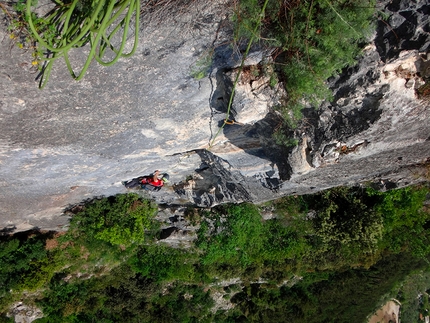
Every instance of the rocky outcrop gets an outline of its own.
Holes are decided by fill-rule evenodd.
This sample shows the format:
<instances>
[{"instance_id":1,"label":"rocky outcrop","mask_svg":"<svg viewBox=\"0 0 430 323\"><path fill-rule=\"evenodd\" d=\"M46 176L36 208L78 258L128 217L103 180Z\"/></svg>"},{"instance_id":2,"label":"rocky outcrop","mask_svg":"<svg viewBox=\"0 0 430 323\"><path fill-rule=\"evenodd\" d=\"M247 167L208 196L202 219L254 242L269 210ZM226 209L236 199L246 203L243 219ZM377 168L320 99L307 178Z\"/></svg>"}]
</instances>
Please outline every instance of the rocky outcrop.
<instances>
[{"instance_id":1,"label":"rocky outcrop","mask_svg":"<svg viewBox=\"0 0 430 323\"><path fill-rule=\"evenodd\" d=\"M14 317L14 319L15 323L30 323L38 319L43 317L43 313L40 309L33 306L28 305L21 303L23 302L19 302L14 304L8 313L8 317Z\"/></svg>"},{"instance_id":2,"label":"rocky outcrop","mask_svg":"<svg viewBox=\"0 0 430 323\"><path fill-rule=\"evenodd\" d=\"M422 0L413 1L397 0L379 6L389 17L387 24L379 20L374 41L366 49L357 66L346 69L337 77L329 80L335 96L333 102L325 103L317 110L309 108L301 125L294 133L298 146L278 147L271 136L282 120L272 108L282 87L271 88L259 64L267 54L256 48L246 63L246 72L237 92L228 124L217 134L225 119L226 100L240 59L224 42L230 38L228 23L229 3L222 1L182 1L175 13L159 20L161 7L144 14L140 43L136 54L128 59L122 59L112 67L91 66L85 78L79 82L72 81L64 65L54 66L50 82L43 91L38 90L31 65L31 56L16 47L8 37L5 26L0 27L0 71L0 229L20 231L36 227L45 229L61 230L67 226L68 218L61 215L65 208L92 197L127 192L121 182L159 169L170 174L170 184L163 190L151 194L162 205L192 205L207 207L226 202L261 202L289 194L303 194L341 185L354 185L367 181L377 181L383 189L404 186L422 180L430 153L430 112L428 99L418 100L415 91L428 77L429 28L428 17L429 4ZM205 70L207 77L198 80L191 76L198 60L213 50L213 61ZM77 64L82 61L79 52L73 58Z\"/></svg>"}]
</instances>

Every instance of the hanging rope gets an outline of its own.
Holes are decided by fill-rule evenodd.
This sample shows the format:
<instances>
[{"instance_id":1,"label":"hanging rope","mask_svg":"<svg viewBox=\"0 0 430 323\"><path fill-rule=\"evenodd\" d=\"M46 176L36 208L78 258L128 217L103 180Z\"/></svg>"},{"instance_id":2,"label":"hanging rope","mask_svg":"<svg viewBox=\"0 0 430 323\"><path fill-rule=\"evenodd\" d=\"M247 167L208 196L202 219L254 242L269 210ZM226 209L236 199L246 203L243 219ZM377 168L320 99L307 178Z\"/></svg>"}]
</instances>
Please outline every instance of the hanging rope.
<instances>
[{"instance_id":1,"label":"hanging rope","mask_svg":"<svg viewBox=\"0 0 430 323\"><path fill-rule=\"evenodd\" d=\"M241 64L238 70L233 86L231 94L229 100L226 114L223 125L219 128L216 134L210 144L209 149L214 145L216 139L226 124L231 124L229 118L231 108L236 87L246 59L248 55L250 48L254 40L257 36L257 32L261 22L265 16L265 11L267 4L269 0L265 0L265 1L259 16L260 19L252 31L250 40L249 41L245 52L242 57Z\"/></svg>"}]
</instances>

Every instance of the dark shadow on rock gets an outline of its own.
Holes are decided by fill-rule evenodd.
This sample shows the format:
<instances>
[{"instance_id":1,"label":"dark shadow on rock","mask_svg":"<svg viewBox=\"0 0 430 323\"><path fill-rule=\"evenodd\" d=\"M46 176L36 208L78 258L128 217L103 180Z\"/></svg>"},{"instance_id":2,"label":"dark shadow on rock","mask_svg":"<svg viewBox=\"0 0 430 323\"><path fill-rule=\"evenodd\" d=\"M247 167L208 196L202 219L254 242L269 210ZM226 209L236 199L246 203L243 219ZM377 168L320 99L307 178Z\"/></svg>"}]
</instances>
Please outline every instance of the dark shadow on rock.
<instances>
[{"instance_id":1,"label":"dark shadow on rock","mask_svg":"<svg viewBox=\"0 0 430 323\"><path fill-rule=\"evenodd\" d=\"M386 7L386 13L390 15L388 21L378 20L376 31L375 44L382 61L386 62L394 58L398 58L400 52L404 50L411 50L428 51L430 48L430 36L426 30L430 25L428 19L428 15L430 11L430 5L426 4L422 1L422 6L416 9L415 5L420 5L420 1L414 3L409 0L393 0Z\"/></svg>"},{"instance_id":2,"label":"dark shadow on rock","mask_svg":"<svg viewBox=\"0 0 430 323\"><path fill-rule=\"evenodd\" d=\"M398 186L399 185L395 182L388 180L379 180L381 181L373 182L370 185L373 189L384 192L389 190L396 189Z\"/></svg>"},{"instance_id":3,"label":"dark shadow on rock","mask_svg":"<svg viewBox=\"0 0 430 323\"><path fill-rule=\"evenodd\" d=\"M230 202L231 203L239 203L253 200L248 192L245 178L237 171L232 170L230 164L221 158L206 150L202 149L194 151L201 157L201 164L199 168L194 170L197 175L173 185L173 188L180 197L190 200L197 206L202 207L210 207L218 204Z\"/></svg>"},{"instance_id":4,"label":"dark shadow on rock","mask_svg":"<svg viewBox=\"0 0 430 323\"><path fill-rule=\"evenodd\" d=\"M379 108L381 100L383 96L383 91L376 94L367 94L363 100L361 106L345 113L339 112L334 118L334 122L328 132L330 136L339 140L344 141L348 138L367 129L380 118L382 112Z\"/></svg>"},{"instance_id":5,"label":"dark shadow on rock","mask_svg":"<svg viewBox=\"0 0 430 323\"><path fill-rule=\"evenodd\" d=\"M292 169L288 164L287 157L290 150L276 145L273 136L274 129L283 121L274 113L268 113L265 118L252 125L244 125L235 123L231 124L226 124L223 129L224 134L232 144L241 149L246 153L252 155L268 160L277 166L279 170L279 175L282 180L287 180L291 177ZM218 69L216 76L216 88L211 98L210 103L212 110L221 113L227 113L228 109L228 105L234 84L226 74L233 69L226 67ZM229 120L234 121L237 113L232 105L228 117ZM225 117L218 122L218 127L222 127L224 124ZM217 63L226 65L225 60ZM271 187L274 185L267 184Z\"/></svg>"},{"instance_id":6,"label":"dark shadow on rock","mask_svg":"<svg viewBox=\"0 0 430 323\"><path fill-rule=\"evenodd\" d=\"M252 125L244 125L235 123L237 112L233 103L230 108L229 115L224 115L224 118L218 122L218 127L222 127L226 118L234 123L232 124L226 124L223 129L223 133L228 139L230 143L243 150L245 153L265 159L278 167L281 180L287 180L291 177L292 169L288 164L287 157L291 149L276 145L273 136L274 129L283 121L274 113L268 113L266 117ZM247 43L238 44L238 49L235 50L229 45L218 46L215 50L213 57L213 66L217 68L216 79L216 87L210 100L211 109L221 114L226 114L228 110L228 105L233 88L233 84L232 77L228 75L233 69L239 67L241 60L241 56L245 51ZM253 45L247 58L247 63L257 65L267 53L259 44ZM263 186L273 189L273 187L279 187L281 183L280 179L274 180L270 176L260 180Z\"/></svg>"},{"instance_id":7,"label":"dark shadow on rock","mask_svg":"<svg viewBox=\"0 0 430 323\"><path fill-rule=\"evenodd\" d=\"M94 197L85 199L78 203L72 204L70 204L66 207L65 208L63 212L63 215L70 215L72 216L85 210L86 205L87 205L97 200L100 200L106 197L104 196L96 196ZM115 196L111 196L108 198L115 198Z\"/></svg>"},{"instance_id":8,"label":"dark shadow on rock","mask_svg":"<svg viewBox=\"0 0 430 323\"><path fill-rule=\"evenodd\" d=\"M310 108L305 108L303 111L304 120L306 120L306 133L312 140L312 151L319 151L323 143L332 142L344 141L353 136L368 129L369 127L380 119L382 112L380 108L380 103L384 96L389 90L389 85L378 86L376 83L380 76L379 72L375 65L379 60L379 55L377 51L369 53L360 59L358 63L353 67L344 68L339 75L328 80L329 87L333 90L334 94L332 102L326 102L317 110ZM370 93L367 93L367 88L377 88Z\"/></svg>"},{"instance_id":9,"label":"dark shadow on rock","mask_svg":"<svg viewBox=\"0 0 430 323\"><path fill-rule=\"evenodd\" d=\"M272 112L270 112L261 120L252 125L239 125L235 124L231 125L226 125L224 128L224 135L229 139L230 143L241 149L246 153L269 161L277 166L279 171L280 180L287 180L291 177L292 169L288 162L287 156L292 152L293 147L288 147L277 145L273 137L274 129L278 128L282 122L279 116Z\"/></svg>"},{"instance_id":10,"label":"dark shadow on rock","mask_svg":"<svg viewBox=\"0 0 430 323\"><path fill-rule=\"evenodd\" d=\"M175 216L169 217L169 221L173 223L179 222L179 216L177 215L173 215Z\"/></svg>"},{"instance_id":11,"label":"dark shadow on rock","mask_svg":"<svg viewBox=\"0 0 430 323\"><path fill-rule=\"evenodd\" d=\"M3 236L8 236L12 234L16 230L16 226L9 226L7 227L6 227L0 230L0 237Z\"/></svg>"},{"instance_id":12,"label":"dark shadow on rock","mask_svg":"<svg viewBox=\"0 0 430 323\"><path fill-rule=\"evenodd\" d=\"M232 69L221 68L223 69L219 69L216 73L216 88L210 100L210 105L212 108L220 113L226 113L228 108L228 104L233 86L233 84L229 78L224 75Z\"/></svg>"},{"instance_id":13,"label":"dark shadow on rock","mask_svg":"<svg viewBox=\"0 0 430 323\"><path fill-rule=\"evenodd\" d=\"M349 138L366 130L381 117L382 111L379 107L381 99L383 98L384 91L382 88L381 92L374 94L367 94L362 101L361 105L348 111L343 111L342 107L334 105L329 105L326 109L330 110L332 117L328 120L320 117L324 113L325 109L318 110L312 109L304 109L303 114L308 126L308 131L312 133L313 141L312 150L317 151L323 142L339 141L344 142Z\"/></svg>"},{"instance_id":14,"label":"dark shadow on rock","mask_svg":"<svg viewBox=\"0 0 430 323\"><path fill-rule=\"evenodd\" d=\"M375 53L375 55L373 55L360 64L360 63L353 66L344 68L339 75L328 80L329 86L330 84L330 89L334 91L334 96L333 101L337 101L341 98L346 98L355 92L356 92L358 87L367 87L373 84L378 80L380 76L380 72L376 69L369 69L366 73L361 75L355 79L353 83L349 81L353 75L356 76L360 69L366 64L368 60L375 61L379 60L378 54Z\"/></svg>"},{"instance_id":15,"label":"dark shadow on rock","mask_svg":"<svg viewBox=\"0 0 430 323\"><path fill-rule=\"evenodd\" d=\"M38 237L35 239L40 239L44 241L47 239L51 239L59 232L53 230L45 231L38 227L33 227L32 229L25 231L13 232L17 228L15 227L8 227L1 230L0 231L0 241L8 241L12 236L14 239L18 239L21 241L25 241L35 236Z\"/></svg>"},{"instance_id":16,"label":"dark shadow on rock","mask_svg":"<svg viewBox=\"0 0 430 323\"><path fill-rule=\"evenodd\" d=\"M161 240L166 239L178 231L178 228L174 227L170 227L168 228L162 229L160 233L159 238Z\"/></svg>"}]
</instances>

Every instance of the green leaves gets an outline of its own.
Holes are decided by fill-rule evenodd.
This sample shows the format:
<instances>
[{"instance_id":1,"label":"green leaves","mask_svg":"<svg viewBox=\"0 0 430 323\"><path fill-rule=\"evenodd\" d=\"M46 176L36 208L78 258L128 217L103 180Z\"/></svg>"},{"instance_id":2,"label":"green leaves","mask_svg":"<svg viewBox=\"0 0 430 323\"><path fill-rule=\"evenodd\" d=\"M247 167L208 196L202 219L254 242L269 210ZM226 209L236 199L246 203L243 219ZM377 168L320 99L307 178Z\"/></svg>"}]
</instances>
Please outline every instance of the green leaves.
<instances>
[{"instance_id":1,"label":"green leaves","mask_svg":"<svg viewBox=\"0 0 430 323\"><path fill-rule=\"evenodd\" d=\"M178 280L192 282L196 280L197 275L194 264L198 262L198 254L188 250L176 249L160 244L152 244L145 246L141 246L138 250L135 256L130 259L130 262L134 270L143 276L156 282L168 282Z\"/></svg>"},{"instance_id":2,"label":"green leaves","mask_svg":"<svg viewBox=\"0 0 430 323\"><path fill-rule=\"evenodd\" d=\"M381 199L381 203L377 205L376 209L377 213L382 215L384 222L384 238L381 242L382 246L394 252L400 252L406 248L417 256L424 257L430 253L430 238L426 229L430 222L430 213L423 210L423 203L428 193L428 188L424 187L414 188L409 187L402 189L389 191L383 194L379 192L371 191L372 194L377 194Z\"/></svg>"},{"instance_id":3,"label":"green leaves","mask_svg":"<svg viewBox=\"0 0 430 323\"><path fill-rule=\"evenodd\" d=\"M40 322L230 322L247 321L270 322L285 321L285 316L292 322L319 322L324 321L351 322L369 314L380 297L388 291L414 268L423 268L430 253L429 213L422 208L430 188L425 186L382 192L362 187L331 189L314 195L289 197L261 206L274 217L269 220L263 220L260 207L250 204L220 206L209 211L198 210L201 223L195 247L174 249L159 242L146 240L142 243L142 227L146 229L156 210L154 205L135 194L119 195L93 201L73 216L69 232L60 238L56 235L17 236L3 239L0 245L0 307L5 308L24 295L41 298L40 304L46 317ZM218 299L228 300L235 304L234 309L212 312L214 304L211 294ZM57 248L46 250L47 241L58 239ZM23 290L40 291L34 294L23 294ZM233 292L232 284L238 284Z\"/></svg>"},{"instance_id":4,"label":"green leaves","mask_svg":"<svg viewBox=\"0 0 430 323\"><path fill-rule=\"evenodd\" d=\"M354 247L361 253L375 253L378 241L382 238L382 219L380 214L373 212L371 202L365 194L361 195L354 194L355 192L345 188L336 188L328 191L316 197L317 215L315 221L316 234L322 240L322 249L335 251L346 246Z\"/></svg>"},{"instance_id":5,"label":"green leaves","mask_svg":"<svg viewBox=\"0 0 430 323\"><path fill-rule=\"evenodd\" d=\"M89 238L93 238L104 241L117 246L121 245L126 248L134 244L137 245L143 243L144 239L145 230L150 228L152 218L154 217L157 210L156 206L150 201L141 198L136 194L126 194L94 201L85 207L85 210L75 215L71 220L70 229L80 234L86 234Z\"/></svg>"},{"instance_id":6,"label":"green leaves","mask_svg":"<svg viewBox=\"0 0 430 323\"><path fill-rule=\"evenodd\" d=\"M339 72L343 68L354 63L360 51L360 46L370 34L373 28L371 23L375 10L374 0L342 0L336 1L328 0L270 1L267 6L264 17L259 16L260 10L259 2L255 0L241 0L239 5L235 12L236 29L234 41L238 42L240 38L257 39L263 47L278 48L273 55L273 60L280 82L284 83L287 93L284 106L279 107L285 118L287 127L295 128L301 118L301 111L306 103L318 108L322 101L331 99L331 92L325 83L328 78ZM252 32L252 26L258 26L258 32Z\"/></svg>"},{"instance_id":7,"label":"green leaves","mask_svg":"<svg viewBox=\"0 0 430 323\"><path fill-rule=\"evenodd\" d=\"M242 275L243 279L254 280L267 275L276 280L285 278L285 270L289 264L293 264L309 251L310 246L305 237L305 233L300 232L301 226L287 225L280 220L276 219L264 221L261 216L258 208L250 204L242 204L217 208L206 218L198 232L198 238L196 245L203 253L200 259L205 272L218 277L229 278ZM275 272L280 268L283 273Z\"/></svg>"},{"instance_id":8,"label":"green leaves","mask_svg":"<svg viewBox=\"0 0 430 323\"><path fill-rule=\"evenodd\" d=\"M232 206L219 210L223 213L213 213L210 222L207 218L198 233L198 237L197 246L201 248L205 253L201 263L207 265L229 263L245 267L259 258L259 255L262 251L264 237L263 224L258 209L251 205L243 204L242 205Z\"/></svg>"},{"instance_id":9,"label":"green leaves","mask_svg":"<svg viewBox=\"0 0 430 323\"><path fill-rule=\"evenodd\" d=\"M19 298L22 291L35 291L49 281L55 273L63 264L55 251L49 251L45 249L46 240L48 239L50 234L39 234L30 238L17 236L12 238L8 237L0 239L0 314L15 298ZM12 289L13 293L9 293Z\"/></svg>"}]
</instances>

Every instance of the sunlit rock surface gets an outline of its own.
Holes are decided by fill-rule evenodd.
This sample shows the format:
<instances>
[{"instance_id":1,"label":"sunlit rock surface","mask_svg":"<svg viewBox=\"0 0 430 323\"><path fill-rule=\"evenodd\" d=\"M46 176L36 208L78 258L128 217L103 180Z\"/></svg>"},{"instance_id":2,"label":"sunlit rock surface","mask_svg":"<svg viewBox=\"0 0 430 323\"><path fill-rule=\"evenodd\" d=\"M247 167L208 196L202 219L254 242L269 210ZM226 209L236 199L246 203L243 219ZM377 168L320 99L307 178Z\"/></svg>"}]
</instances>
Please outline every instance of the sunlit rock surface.
<instances>
[{"instance_id":1,"label":"sunlit rock surface","mask_svg":"<svg viewBox=\"0 0 430 323\"><path fill-rule=\"evenodd\" d=\"M151 193L158 203L168 205L195 205L205 207L228 202L259 202L290 194L305 194L340 185L352 185L368 181L377 181L382 189L400 187L422 180L425 170L421 167L430 158L430 116L429 101L416 99L415 90L429 74L428 54L430 47L428 14L430 6L423 0L410 3L405 0L381 5L390 17L391 28L379 21L374 42L367 47L358 65L347 69L339 76L329 81L334 93L334 102L326 103L317 111L310 108L305 111L306 123L294 132L299 145L286 149L275 145L272 135L281 120L272 109L281 87L270 88L267 79L257 77L252 71L266 53L255 48L246 63L251 76L240 83L230 119L237 122L227 124L217 135L219 128L224 122L231 81L240 62L237 52L225 43L231 37L227 15L231 10L226 1L194 1L183 8L168 8L163 17L144 14L138 50L133 57L119 60L113 67L103 67L93 63L82 81L74 82L62 62L56 62L48 86L42 91L38 89L30 53L18 49L9 38L3 23L0 30L0 230L20 231L35 228L59 230L65 228L68 218L61 215L65 208L91 198L127 192L121 182L159 169L170 174L170 183L161 192ZM213 62L206 70L208 76L198 80L192 77L197 61L213 50ZM73 63L78 65L84 58L79 50L73 55Z\"/></svg>"}]
</instances>

